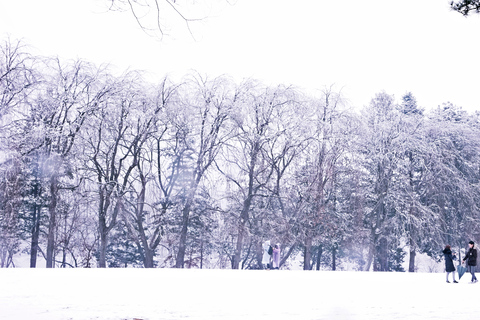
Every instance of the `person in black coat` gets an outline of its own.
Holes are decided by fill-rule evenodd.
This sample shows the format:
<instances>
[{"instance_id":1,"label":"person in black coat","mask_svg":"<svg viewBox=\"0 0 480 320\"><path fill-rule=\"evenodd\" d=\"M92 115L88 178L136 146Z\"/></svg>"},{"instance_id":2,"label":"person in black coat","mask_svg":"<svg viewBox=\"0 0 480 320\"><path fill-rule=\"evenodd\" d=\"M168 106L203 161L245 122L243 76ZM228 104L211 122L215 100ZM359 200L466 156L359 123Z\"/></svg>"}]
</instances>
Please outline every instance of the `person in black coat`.
<instances>
[{"instance_id":1,"label":"person in black coat","mask_svg":"<svg viewBox=\"0 0 480 320\"><path fill-rule=\"evenodd\" d=\"M443 252L445 259L446 278L446 282L449 283L449 274L452 273L453 275L453 283L458 283L455 279L455 272L456 270L454 265L453 260L456 260L456 254L451 252L451 246L447 245L443 251Z\"/></svg>"},{"instance_id":2,"label":"person in black coat","mask_svg":"<svg viewBox=\"0 0 480 320\"><path fill-rule=\"evenodd\" d=\"M466 255L463 259L464 263L467 259L467 271L471 273L472 277L471 283L475 283L478 282L478 281L475 275L475 271L477 262L477 251L474 247L474 245L475 245L473 241L469 241L469 249L466 254Z\"/></svg>"}]
</instances>

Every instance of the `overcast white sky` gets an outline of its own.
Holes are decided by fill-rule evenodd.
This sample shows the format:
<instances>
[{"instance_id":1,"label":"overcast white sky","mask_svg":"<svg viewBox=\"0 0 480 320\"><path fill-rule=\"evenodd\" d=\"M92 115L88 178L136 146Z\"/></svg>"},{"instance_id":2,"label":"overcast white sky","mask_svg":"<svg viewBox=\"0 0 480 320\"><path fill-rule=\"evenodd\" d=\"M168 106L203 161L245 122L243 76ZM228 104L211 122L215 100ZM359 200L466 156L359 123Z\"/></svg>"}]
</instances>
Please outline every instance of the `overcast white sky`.
<instances>
[{"instance_id":1,"label":"overcast white sky","mask_svg":"<svg viewBox=\"0 0 480 320\"><path fill-rule=\"evenodd\" d=\"M32 52L43 55L55 55L68 59L80 58L100 64L109 63L122 70L127 68L145 70L160 78L167 74L182 75L192 68L209 75L229 74L238 79L253 77L270 84L283 83L296 85L312 93L334 83L336 89L340 89L353 107L365 106L375 94L383 90L399 99L405 92L410 91L415 95L419 104L428 109L449 101L470 111L480 110L480 65L477 60L480 55L480 15L465 18L449 9L449 0L270 0L237 0L231 5L219 0L212 10L210 18L196 25L192 25L196 40L187 34L185 26L171 22L173 29L171 36L161 41L144 33L128 13L104 12L104 0L1 0L0 5L0 37L20 38L33 47Z\"/></svg>"}]
</instances>

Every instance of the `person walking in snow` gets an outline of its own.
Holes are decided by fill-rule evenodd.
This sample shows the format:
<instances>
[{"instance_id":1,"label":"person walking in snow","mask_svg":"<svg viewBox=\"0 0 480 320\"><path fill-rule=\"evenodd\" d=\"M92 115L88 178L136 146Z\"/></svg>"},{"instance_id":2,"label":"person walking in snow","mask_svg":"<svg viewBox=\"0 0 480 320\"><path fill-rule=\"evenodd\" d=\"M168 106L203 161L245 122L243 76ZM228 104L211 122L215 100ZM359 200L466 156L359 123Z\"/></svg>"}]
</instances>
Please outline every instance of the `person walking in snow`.
<instances>
[{"instance_id":1,"label":"person walking in snow","mask_svg":"<svg viewBox=\"0 0 480 320\"><path fill-rule=\"evenodd\" d=\"M447 245L443 251L443 252L445 259L446 278L446 282L449 283L449 274L452 273L453 275L453 283L458 283L455 279L455 272L456 270L454 265L453 260L456 260L456 254L451 252L451 246Z\"/></svg>"},{"instance_id":2,"label":"person walking in snow","mask_svg":"<svg viewBox=\"0 0 480 320\"><path fill-rule=\"evenodd\" d=\"M466 254L467 255L463 258L463 262L467 261L467 272L471 272L472 278L471 283L475 283L479 281L477 279L475 275L475 274L477 255L477 251L474 247L475 243L471 240L469 243L469 249Z\"/></svg>"},{"instance_id":3,"label":"person walking in snow","mask_svg":"<svg viewBox=\"0 0 480 320\"><path fill-rule=\"evenodd\" d=\"M270 240L266 240L262 245L263 250L262 263L264 269L269 270L271 265L271 261L273 252L273 249L270 243Z\"/></svg>"},{"instance_id":4,"label":"person walking in snow","mask_svg":"<svg viewBox=\"0 0 480 320\"><path fill-rule=\"evenodd\" d=\"M280 244L276 244L273 250L272 259L272 263L273 269L277 269L278 270L280 266Z\"/></svg>"}]
</instances>

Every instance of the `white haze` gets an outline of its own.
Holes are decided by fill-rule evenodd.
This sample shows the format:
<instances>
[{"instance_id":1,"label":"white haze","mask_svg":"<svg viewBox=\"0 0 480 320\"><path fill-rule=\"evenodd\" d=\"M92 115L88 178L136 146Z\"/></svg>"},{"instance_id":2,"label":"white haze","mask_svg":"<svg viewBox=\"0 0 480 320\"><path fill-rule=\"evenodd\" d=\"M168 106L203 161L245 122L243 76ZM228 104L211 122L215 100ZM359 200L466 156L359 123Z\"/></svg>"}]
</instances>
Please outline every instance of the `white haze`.
<instances>
[{"instance_id":1,"label":"white haze","mask_svg":"<svg viewBox=\"0 0 480 320\"><path fill-rule=\"evenodd\" d=\"M226 73L238 79L253 77L269 83L293 84L313 93L333 84L336 90L341 90L352 106L361 107L367 104L376 93L383 90L399 98L409 90L415 95L420 106L429 109L448 101L470 111L480 109L478 94L480 65L475 62L480 53L480 43L474 39L480 27L480 15L475 15L465 18L449 8L449 0L360 1L356 0L336 1L292 1L280 0L196 1L198 6L208 2L211 7L203 7L209 16L207 20L191 24L192 37L183 23L170 14L170 19L165 23L170 34L160 41L142 31L128 12L106 12L105 0L23 0L19 1L1 1L0 6L0 34L23 39L43 55L58 55L67 59L82 58L99 64L110 63L120 70L139 69L148 71L154 80L168 74L180 76L193 69L213 76Z\"/></svg>"}]
</instances>

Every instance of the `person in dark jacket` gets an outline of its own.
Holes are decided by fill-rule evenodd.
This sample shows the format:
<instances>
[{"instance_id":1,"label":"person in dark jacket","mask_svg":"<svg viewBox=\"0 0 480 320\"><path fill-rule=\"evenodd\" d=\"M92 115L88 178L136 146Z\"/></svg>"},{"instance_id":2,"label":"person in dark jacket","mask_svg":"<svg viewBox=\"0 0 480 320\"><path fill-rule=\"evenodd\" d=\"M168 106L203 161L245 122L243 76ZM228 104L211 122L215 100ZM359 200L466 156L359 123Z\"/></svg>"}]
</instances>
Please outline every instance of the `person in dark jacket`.
<instances>
[{"instance_id":1,"label":"person in dark jacket","mask_svg":"<svg viewBox=\"0 0 480 320\"><path fill-rule=\"evenodd\" d=\"M445 259L446 278L446 282L450 284L449 277L450 273L454 274L453 275L453 283L458 283L455 279L455 272L456 270L454 265L453 260L456 260L456 255L455 253L451 251L451 246L447 245L443 251L443 252Z\"/></svg>"},{"instance_id":2,"label":"person in dark jacket","mask_svg":"<svg viewBox=\"0 0 480 320\"><path fill-rule=\"evenodd\" d=\"M467 271L471 273L472 277L471 283L475 283L478 282L478 281L475 275L475 271L477 262L477 251L474 247L474 245L475 245L473 241L469 241L469 249L466 254L466 255L463 259L464 263L467 259Z\"/></svg>"}]
</instances>

